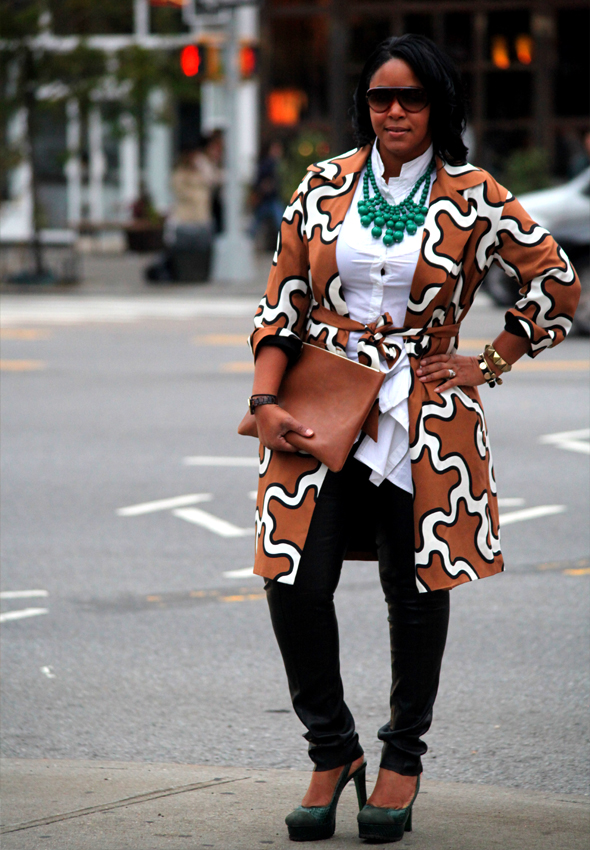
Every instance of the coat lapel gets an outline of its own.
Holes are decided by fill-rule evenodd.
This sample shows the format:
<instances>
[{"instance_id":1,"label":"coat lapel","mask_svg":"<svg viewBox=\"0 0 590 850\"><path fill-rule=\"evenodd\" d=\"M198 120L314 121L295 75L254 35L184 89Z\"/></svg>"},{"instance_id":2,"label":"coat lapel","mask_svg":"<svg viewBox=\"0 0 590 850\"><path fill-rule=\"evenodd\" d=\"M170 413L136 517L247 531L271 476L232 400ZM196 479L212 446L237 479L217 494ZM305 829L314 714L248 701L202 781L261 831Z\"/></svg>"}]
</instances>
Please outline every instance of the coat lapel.
<instances>
[{"instance_id":1,"label":"coat lapel","mask_svg":"<svg viewBox=\"0 0 590 850\"><path fill-rule=\"evenodd\" d=\"M428 212L425 222L420 255L413 277L405 320L406 327L422 327L430 321L437 307L445 307L452 294L459 271L464 246L471 234L471 228L476 215L475 209L462 194L463 190L485 182L484 173L470 165L454 167L444 164L438 156L436 162L437 178L432 188Z\"/></svg>"},{"instance_id":2,"label":"coat lapel","mask_svg":"<svg viewBox=\"0 0 590 850\"><path fill-rule=\"evenodd\" d=\"M336 245L341 226L353 200L359 176L370 153L372 147L369 145L356 149L336 159L310 166L308 170L312 175L310 181L310 196L314 196L313 209L321 212L321 216L315 216L320 220L327 214L328 220L323 227L312 223L312 233L309 243L309 256L314 298L317 303L342 315L348 315L348 311L342 295L336 257ZM309 215L313 220L314 212L308 210Z\"/></svg>"}]
</instances>

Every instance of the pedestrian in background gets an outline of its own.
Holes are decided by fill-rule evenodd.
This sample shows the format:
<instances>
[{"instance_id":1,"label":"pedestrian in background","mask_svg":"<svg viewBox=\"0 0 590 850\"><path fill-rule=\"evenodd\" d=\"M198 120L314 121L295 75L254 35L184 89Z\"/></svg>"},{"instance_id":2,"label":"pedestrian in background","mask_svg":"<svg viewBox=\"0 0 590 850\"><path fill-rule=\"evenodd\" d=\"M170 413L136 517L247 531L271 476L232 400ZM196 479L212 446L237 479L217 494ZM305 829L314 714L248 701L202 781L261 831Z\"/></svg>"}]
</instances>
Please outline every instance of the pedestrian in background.
<instances>
[{"instance_id":1,"label":"pedestrian in background","mask_svg":"<svg viewBox=\"0 0 590 850\"><path fill-rule=\"evenodd\" d=\"M310 167L284 214L278 250L250 339L256 362L252 405L262 448L256 514L257 542L255 572L264 577L272 623L285 666L294 709L305 726L314 772L301 806L286 817L289 833L294 840L316 840L333 835L338 798L347 781L354 780L359 795L359 837L376 841L398 841L409 828L426 746L422 739L431 724L448 626L450 588L502 572L497 497L487 428L477 386L487 383L495 392L514 362L525 354L534 357L565 339L579 298L579 281L565 253L490 174L466 162L465 104L458 73L450 59L428 38L412 34L383 41L365 63L354 98L354 125L359 148ZM344 557L376 559L389 613L392 675L390 716L377 733L383 747L377 783L366 803L364 756L340 678L338 632L333 599ZM289 444L289 431L312 437L311 431L278 405L277 395L286 367L298 357L303 341L386 372L379 398L378 442L361 434L341 472L331 472L310 454L298 452ZM458 354L460 326L494 260L519 281L521 298L506 314L505 327L477 358Z\"/></svg>"},{"instance_id":2,"label":"pedestrian in background","mask_svg":"<svg viewBox=\"0 0 590 850\"><path fill-rule=\"evenodd\" d=\"M269 241L272 240L273 250L277 234L280 228L285 204L281 197L280 176L279 172L281 160L283 155L283 147L280 141L275 140L267 143L264 147L258 166L256 179L252 190L253 220L251 236L255 238L265 223L270 227Z\"/></svg>"},{"instance_id":3,"label":"pedestrian in background","mask_svg":"<svg viewBox=\"0 0 590 850\"><path fill-rule=\"evenodd\" d=\"M224 230L223 209L222 188L224 180L223 161L224 151L223 138L223 134L221 130L215 130L208 136L205 147L205 154L209 162L215 170L216 179L212 184L211 207L213 222L213 230L214 234L220 233Z\"/></svg>"},{"instance_id":4,"label":"pedestrian in background","mask_svg":"<svg viewBox=\"0 0 590 850\"><path fill-rule=\"evenodd\" d=\"M166 223L164 239L166 244L166 250L156 263L148 268L146 275L149 280L158 282L207 279L209 270L211 249L215 225L213 206L213 194L223 181L223 173L217 162L217 139L210 139L198 149L182 151L177 165L172 174L171 183L174 196L174 204L169 218Z\"/></svg>"}]
</instances>

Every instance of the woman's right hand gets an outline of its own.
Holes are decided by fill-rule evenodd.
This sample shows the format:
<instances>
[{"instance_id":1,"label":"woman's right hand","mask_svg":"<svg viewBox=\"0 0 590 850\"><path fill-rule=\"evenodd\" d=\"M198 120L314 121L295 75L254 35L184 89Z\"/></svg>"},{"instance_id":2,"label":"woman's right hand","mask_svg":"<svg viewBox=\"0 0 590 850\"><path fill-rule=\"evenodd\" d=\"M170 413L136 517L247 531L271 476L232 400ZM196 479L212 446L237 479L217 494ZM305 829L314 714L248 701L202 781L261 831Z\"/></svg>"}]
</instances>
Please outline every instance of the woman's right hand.
<instances>
[{"instance_id":1,"label":"woman's right hand","mask_svg":"<svg viewBox=\"0 0 590 850\"><path fill-rule=\"evenodd\" d=\"M265 447L276 451L297 452L296 448L285 439L287 432L292 431L308 438L313 436L313 431L300 423L285 410L276 404L256 406L254 414L256 418L259 439Z\"/></svg>"}]
</instances>

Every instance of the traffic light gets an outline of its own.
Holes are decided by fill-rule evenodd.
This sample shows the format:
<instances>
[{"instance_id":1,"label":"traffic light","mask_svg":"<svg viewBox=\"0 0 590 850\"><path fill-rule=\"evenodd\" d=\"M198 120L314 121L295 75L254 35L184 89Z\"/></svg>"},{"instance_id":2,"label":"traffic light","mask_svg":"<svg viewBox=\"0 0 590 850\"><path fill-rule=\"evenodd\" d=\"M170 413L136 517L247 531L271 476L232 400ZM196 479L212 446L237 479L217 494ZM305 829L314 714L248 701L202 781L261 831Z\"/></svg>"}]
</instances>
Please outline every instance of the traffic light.
<instances>
[{"instance_id":1,"label":"traffic light","mask_svg":"<svg viewBox=\"0 0 590 850\"><path fill-rule=\"evenodd\" d=\"M257 46L251 43L242 43L239 56L240 74L242 79L250 79L258 74L259 67L259 50Z\"/></svg>"},{"instance_id":2,"label":"traffic light","mask_svg":"<svg viewBox=\"0 0 590 850\"><path fill-rule=\"evenodd\" d=\"M182 71L185 76L199 80L219 80L222 76L222 67L220 50L217 44L210 42L201 42L194 44L190 44L183 48L180 54L180 66Z\"/></svg>"},{"instance_id":3,"label":"traffic light","mask_svg":"<svg viewBox=\"0 0 590 850\"><path fill-rule=\"evenodd\" d=\"M199 44L189 44L182 49L180 56L180 64L183 74L188 77L196 77L201 78L205 76L206 64L206 49L205 45Z\"/></svg>"}]
</instances>

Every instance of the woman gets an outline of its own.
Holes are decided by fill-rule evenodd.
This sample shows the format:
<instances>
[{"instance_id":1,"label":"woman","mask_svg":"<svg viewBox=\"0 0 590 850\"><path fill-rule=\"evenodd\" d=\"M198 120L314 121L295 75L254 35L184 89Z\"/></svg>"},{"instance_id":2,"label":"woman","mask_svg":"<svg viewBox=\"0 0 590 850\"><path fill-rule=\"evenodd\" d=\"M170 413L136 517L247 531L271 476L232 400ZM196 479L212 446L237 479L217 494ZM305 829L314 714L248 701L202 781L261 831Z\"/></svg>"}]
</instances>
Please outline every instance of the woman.
<instances>
[{"instance_id":1,"label":"woman","mask_svg":"<svg viewBox=\"0 0 590 850\"><path fill-rule=\"evenodd\" d=\"M256 361L252 404L261 443L255 572L265 577L272 622L285 665L294 709L306 727L314 769L303 804L286 818L290 837L300 841L332 836L336 805L343 786L354 777L359 797L359 835L365 839L394 841L411 827L411 807L417 795L425 745L421 738L430 726L447 631L450 587L502 571L496 491L486 426L477 386L501 384L501 374L525 353L532 357L566 337L579 296L579 282L565 254L546 231L535 224L516 200L486 172L466 163L464 105L458 75L449 59L428 38L410 35L385 40L367 60L355 96L355 128L360 147L332 160L311 166L285 213L266 293L257 312L251 342ZM284 370L300 351L302 339L387 372L381 391L378 442L361 436L340 473L333 473L309 455L297 453L287 440L289 430L310 436L310 430L275 403ZM344 557L376 557L389 612L392 665L391 716L378 732L383 748L377 783L365 806L363 753L343 692L339 671L338 636L333 600ZM522 298L506 315L506 327L478 359L457 354L460 324L493 260L520 282Z\"/></svg>"}]
</instances>

